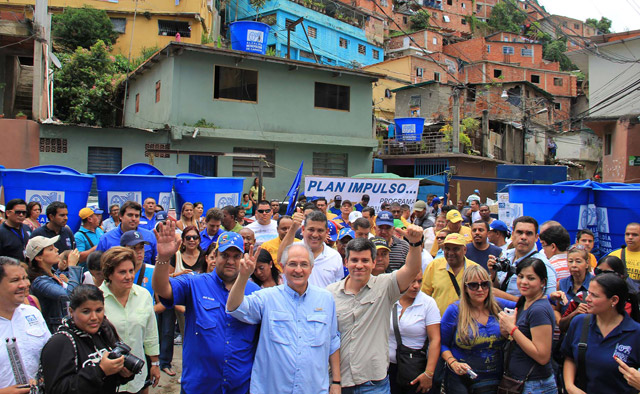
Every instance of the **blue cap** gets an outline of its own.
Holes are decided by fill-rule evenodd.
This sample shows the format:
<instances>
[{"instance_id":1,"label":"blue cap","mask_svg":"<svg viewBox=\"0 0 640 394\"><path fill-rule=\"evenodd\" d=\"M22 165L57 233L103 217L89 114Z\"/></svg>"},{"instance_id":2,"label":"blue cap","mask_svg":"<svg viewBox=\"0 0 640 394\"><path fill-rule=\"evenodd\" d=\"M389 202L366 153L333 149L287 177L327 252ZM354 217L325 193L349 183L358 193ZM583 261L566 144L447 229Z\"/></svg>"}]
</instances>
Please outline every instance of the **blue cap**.
<instances>
[{"instance_id":1,"label":"blue cap","mask_svg":"<svg viewBox=\"0 0 640 394\"><path fill-rule=\"evenodd\" d=\"M339 231L338 236L338 240L342 240L345 237L352 237L350 238L355 239L355 232L351 229L347 227L344 227Z\"/></svg>"},{"instance_id":2,"label":"blue cap","mask_svg":"<svg viewBox=\"0 0 640 394\"><path fill-rule=\"evenodd\" d=\"M168 218L168 213L165 211L159 211L155 214L156 218L156 222L163 222L167 220Z\"/></svg>"},{"instance_id":3,"label":"blue cap","mask_svg":"<svg viewBox=\"0 0 640 394\"><path fill-rule=\"evenodd\" d=\"M151 244L145 240L141 233L136 230L131 230L124 233L123 234L120 239L120 246L134 246L140 244L138 243Z\"/></svg>"},{"instance_id":4,"label":"blue cap","mask_svg":"<svg viewBox=\"0 0 640 394\"><path fill-rule=\"evenodd\" d=\"M335 224L330 220L327 221L327 226L329 235L329 239L332 241L336 241L338 237L338 232Z\"/></svg>"},{"instance_id":5,"label":"blue cap","mask_svg":"<svg viewBox=\"0 0 640 394\"><path fill-rule=\"evenodd\" d=\"M230 248L230 247L234 247L238 249L241 253L244 253L244 244L242 236L240 234L233 232L223 232L219 237L217 243L219 252L223 252Z\"/></svg>"},{"instance_id":6,"label":"blue cap","mask_svg":"<svg viewBox=\"0 0 640 394\"><path fill-rule=\"evenodd\" d=\"M490 230L494 230L506 232L507 232L508 234L509 230L506 224L502 221L498 220L494 220L494 221L490 223Z\"/></svg>"},{"instance_id":7,"label":"blue cap","mask_svg":"<svg viewBox=\"0 0 640 394\"><path fill-rule=\"evenodd\" d=\"M432 200L431 206L433 206L437 203L440 203L441 202L440 198L436 197L435 196Z\"/></svg>"},{"instance_id":8,"label":"blue cap","mask_svg":"<svg viewBox=\"0 0 640 394\"><path fill-rule=\"evenodd\" d=\"M480 193L479 189L475 189L474 192L475 193L480 194Z\"/></svg>"},{"instance_id":9,"label":"blue cap","mask_svg":"<svg viewBox=\"0 0 640 394\"><path fill-rule=\"evenodd\" d=\"M384 225L394 226L394 218L390 211L382 211L378 213L376 220L376 224L377 226Z\"/></svg>"}]
</instances>

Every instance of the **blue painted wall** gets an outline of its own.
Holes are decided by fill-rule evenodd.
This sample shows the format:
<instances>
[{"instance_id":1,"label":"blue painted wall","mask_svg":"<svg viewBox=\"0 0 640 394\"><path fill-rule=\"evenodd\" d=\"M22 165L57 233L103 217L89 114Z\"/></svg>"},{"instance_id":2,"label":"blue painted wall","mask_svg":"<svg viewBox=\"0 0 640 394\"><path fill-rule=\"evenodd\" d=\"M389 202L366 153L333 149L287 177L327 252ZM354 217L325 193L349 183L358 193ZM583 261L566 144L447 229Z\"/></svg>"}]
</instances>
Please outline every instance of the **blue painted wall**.
<instances>
[{"instance_id":1,"label":"blue painted wall","mask_svg":"<svg viewBox=\"0 0 640 394\"><path fill-rule=\"evenodd\" d=\"M316 38L309 38L320 63L337 66L352 67L354 61L361 66L365 66L378 63L384 60L383 48L369 43L363 29L341 21L288 0L268 0L264 8L260 9L260 16L276 15L276 24L271 27L268 40L268 45L274 47L278 56L285 57L287 52L287 32L285 28L286 19L295 21L303 16L305 28L314 27L317 31ZM291 58L296 60L314 62L309 44L299 24L291 35ZM248 0L238 0L238 20L255 20L256 11L250 4ZM235 3L227 7L227 21L235 21ZM339 46L340 38L347 39L347 49ZM366 54L359 53L359 45L364 45ZM374 57L374 50L378 55L376 60Z\"/></svg>"}]
</instances>

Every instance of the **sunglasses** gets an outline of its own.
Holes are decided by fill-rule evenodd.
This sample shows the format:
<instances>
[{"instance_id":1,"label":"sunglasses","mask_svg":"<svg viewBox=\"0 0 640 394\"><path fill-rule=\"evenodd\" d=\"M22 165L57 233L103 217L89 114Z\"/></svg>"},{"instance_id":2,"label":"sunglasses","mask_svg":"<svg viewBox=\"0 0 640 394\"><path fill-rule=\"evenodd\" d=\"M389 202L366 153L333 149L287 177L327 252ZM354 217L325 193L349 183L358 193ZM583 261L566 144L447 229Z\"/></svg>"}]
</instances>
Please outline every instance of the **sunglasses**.
<instances>
[{"instance_id":1,"label":"sunglasses","mask_svg":"<svg viewBox=\"0 0 640 394\"><path fill-rule=\"evenodd\" d=\"M595 269L594 267L594 273L596 276L600 274L612 273L618 275L619 275L616 271L608 269L601 269L596 267Z\"/></svg>"},{"instance_id":2,"label":"sunglasses","mask_svg":"<svg viewBox=\"0 0 640 394\"><path fill-rule=\"evenodd\" d=\"M468 289L472 291L476 291L481 287L485 290L489 288L491 282L487 281L483 281L481 282L469 282L465 283L465 285Z\"/></svg>"},{"instance_id":3,"label":"sunglasses","mask_svg":"<svg viewBox=\"0 0 640 394\"><path fill-rule=\"evenodd\" d=\"M192 235L190 236L185 236L185 239L190 241L194 241L199 239L199 237L197 236Z\"/></svg>"},{"instance_id":4,"label":"sunglasses","mask_svg":"<svg viewBox=\"0 0 640 394\"><path fill-rule=\"evenodd\" d=\"M27 215L27 211L25 210L13 210L13 212L17 215L22 215L26 216Z\"/></svg>"},{"instance_id":5,"label":"sunglasses","mask_svg":"<svg viewBox=\"0 0 640 394\"><path fill-rule=\"evenodd\" d=\"M271 211L271 209L258 209L257 212L260 213L264 214L266 213L270 213Z\"/></svg>"}]
</instances>

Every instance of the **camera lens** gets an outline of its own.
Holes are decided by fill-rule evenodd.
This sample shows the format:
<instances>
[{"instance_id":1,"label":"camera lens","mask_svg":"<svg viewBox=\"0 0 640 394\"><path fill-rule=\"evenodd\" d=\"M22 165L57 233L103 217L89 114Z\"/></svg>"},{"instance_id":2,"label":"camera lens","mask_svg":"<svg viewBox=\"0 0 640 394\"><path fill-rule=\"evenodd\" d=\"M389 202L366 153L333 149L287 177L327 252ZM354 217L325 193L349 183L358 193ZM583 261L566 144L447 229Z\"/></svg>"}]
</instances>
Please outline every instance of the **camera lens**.
<instances>
[{"instance_id":1,"label":"camera lens","mask_svg":"<svg viewBox=\"0 0 640 394\"><path fill-rule=\"evenodd\" d=\"M125 356L124 363L124 367L128 370L134 374L139 374L144 366L145 362L139 358L130 354L129 354Z\"/></svg>"}]
</instances>

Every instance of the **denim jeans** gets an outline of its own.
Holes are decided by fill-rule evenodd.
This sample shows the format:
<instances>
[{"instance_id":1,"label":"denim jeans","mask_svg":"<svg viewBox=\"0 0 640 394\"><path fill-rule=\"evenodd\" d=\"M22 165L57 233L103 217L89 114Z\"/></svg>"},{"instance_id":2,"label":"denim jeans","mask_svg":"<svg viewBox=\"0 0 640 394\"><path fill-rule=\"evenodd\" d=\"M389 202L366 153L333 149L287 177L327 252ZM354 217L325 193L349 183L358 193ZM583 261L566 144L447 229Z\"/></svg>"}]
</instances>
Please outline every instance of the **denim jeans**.
<instances>
[{"instance_id":1,"label":"denim jeans","mask_svg":"<svg viewBox=\"0 0 640 394\"><path fill-rule=\"evenodd\" d=\"M536 380L530 380L525 382L524 387L523 394L557 394L558 392L557 386L554 375L552 375L546 379Z\"/></svg>"},{"instance_id":2,"label":"denim jeans","mask_svg":"<svg viewBox=\"0 0 640 394\"><path fill-rule=\"evenodd\" d=\"M160 365L160 369L171 368L171 364L173 356L174 334L176 318L174 309L170 308L161 313L156 314L158 326L160 350L159 359Z\"/></svg>"},{"instance_id":3,"label":"denim jeans","mask_svg":"<svg viewBox=\"0 0 640 394\"><path fill-rule=\"evenodd\" d=\"M489 380L479 381L470 379L467 375L461 376L447 369L445 373L444 384L446 394L467 394L471 393L475 394L486 393L495 393L500 380Z\"/></svg>"},{"instance_id":4,"label":"denim jeans","mask_svg":"<svg viewBox=\"0 0 640 394\"><path fill-rule=\"evenodd\" d=\"M343 387L341 391L344 394L390 394L390 389L389 378L388 376L383 379L378 381L370 381L363 383L359 385L348 387Z\"/></svg>"}]
</instances>

